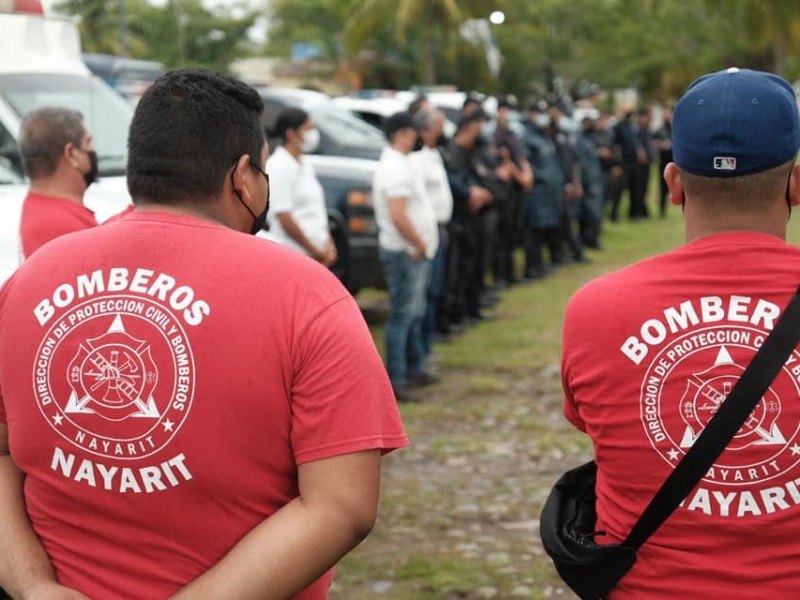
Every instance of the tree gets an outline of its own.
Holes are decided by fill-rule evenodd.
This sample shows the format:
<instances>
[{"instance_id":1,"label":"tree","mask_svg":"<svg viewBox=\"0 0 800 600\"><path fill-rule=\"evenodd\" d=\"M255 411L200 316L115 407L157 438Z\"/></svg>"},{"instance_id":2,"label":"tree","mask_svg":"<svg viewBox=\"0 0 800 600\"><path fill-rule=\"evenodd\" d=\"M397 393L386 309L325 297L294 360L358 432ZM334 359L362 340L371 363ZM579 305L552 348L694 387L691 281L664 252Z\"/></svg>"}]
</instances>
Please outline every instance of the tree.
<instances>
[{"instance_id":1,"label":"tree","mask_svg":"<svg viewBox=\"0 0 800 600\"><path fill-rule=\"evenodd\" d=\"M273 0L270 10L269 51L289 56L292 46L297 43L308 43L317 45L328 58L335 61L342 57L342 34L351 4L351 0Z\"/></svg>"},{"instance_id":2,"label":"tree","mask_svg":"<svg viewBox=\"0 0 800 600\"><path fill-rule=\"evenodd\" d=\"M422 68L422 80L428 84L437 83L437 42L444 48L443 54L451 60L455 54L454 45L459 26L469 18L486 17L491 10L504 4L503 0L366 0L354 2L345 26L345 46L349 52L356 53L371 46L376 32L387 24L391 24L396 40L401 47L406 47L409 39L408 34L411 29L422 32L422 44L425 51L419 57Z\"/></svg>"},{"instance_id":3,"label":"tree","mask_svg":"<svg viewBox=\"0 0 800 600\"><path fill-rule=\"evenodd\" d=\"M522 97L546 95L552 85L551 74L571 89L584 82L592 82L603 88L634 87L648 97L673 98L681 93L690 82L700 74L736 64L745 65L746 42L740 32L740 12L721 9L719 3L708 0L686 0L630 2L626 0L538 0L534 2L515 0L508 10L507 23L495 30L498 43L505 58L501 78L503 88Z\"/></svg>"},{"instance_id":4,"label":"tree","mask_svg":"<svg viewBox=\"0 0 800 600\"><path fill-rule=\"evenodd\" d=\"M55 11L80 17L80 31L82 48L85 52L105 54L121 55L123 48L122 36L120 32L120 10L128 9L122 0L116 0L110 10L106 0L64 0L53 7ZM139 0L134 0L137 4L141 4ZM137 41L133 41L136 46Z\"/></svg>"},{"instance_id":5,"label":"tree","mask_svg":"<svg viewBox=\"0 0 800 600\"><path fill-rule=\"evenodd\" d=\"M169 0L164 6L155 6L143 0L115 0L115 10L109 10L108 3L103 0L66 0L55 7L58 11L79 16L82 47L87 52L119 55L123 47L120 32L124 30L127 55L136 58L159 61L172 68L198 66L226 72L231 61L248 52L247 32L255 21L256 13L249 9L245 0L241 0L223 9L210 10L204 7L201 0ZM124 15L124 29L119 18Z\"/></svg>"},{"instance_id":6,"label":"tree","mask_svg":"<svg viewBox=\"0 0 800 600\"><path fill-rule=\"evenodd\" d=\"M743 29L751 43L751 47L756 50L767 50L771 55L771 70L777 74L784 76L787 70L787 60L790 53L796 52L800 39L800 1L796 0L744 0L741 13Z\"/></svg>"}]
</instances>

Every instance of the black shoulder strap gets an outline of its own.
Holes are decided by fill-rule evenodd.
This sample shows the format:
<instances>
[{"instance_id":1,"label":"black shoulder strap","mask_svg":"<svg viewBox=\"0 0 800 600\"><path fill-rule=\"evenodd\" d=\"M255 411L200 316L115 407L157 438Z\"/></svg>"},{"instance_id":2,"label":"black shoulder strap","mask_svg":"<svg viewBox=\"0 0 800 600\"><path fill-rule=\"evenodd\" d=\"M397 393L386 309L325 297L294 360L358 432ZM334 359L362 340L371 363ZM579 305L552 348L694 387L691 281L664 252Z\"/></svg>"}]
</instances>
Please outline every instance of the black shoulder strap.
<instances>
[{"instance_id":1,"label":"black shoulder strap","mask_svg":"<svg viewBox=\"0 0 800 600\"><path fill-rule=\"evenodd\" d=\"M658 529L708 471L754 409L800 341L800 286L783 312L778 322L716 413L689 450L655 495L634 526L623 545L638 548Z\"/></svg>"}]
</instances>

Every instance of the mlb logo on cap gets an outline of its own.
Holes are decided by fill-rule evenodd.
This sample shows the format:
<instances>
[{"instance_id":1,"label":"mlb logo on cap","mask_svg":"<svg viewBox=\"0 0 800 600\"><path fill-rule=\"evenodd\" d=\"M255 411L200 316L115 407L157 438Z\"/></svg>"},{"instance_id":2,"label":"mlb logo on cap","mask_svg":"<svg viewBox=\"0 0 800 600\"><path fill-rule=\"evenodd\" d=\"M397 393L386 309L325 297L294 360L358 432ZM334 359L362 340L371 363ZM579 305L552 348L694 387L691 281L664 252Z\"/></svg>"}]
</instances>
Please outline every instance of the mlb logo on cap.
<instances>
[{"instance_id":1,"label":"mlb logo on cap","mask_svg":"<svg viewBox=\"0 0 800 600\"><path fill-rule=\"evenodd\" d=\"M736 170L736 157L722 157L718 156L714 158L714 170L732 171Z\"/></svg>"}]
</instances>

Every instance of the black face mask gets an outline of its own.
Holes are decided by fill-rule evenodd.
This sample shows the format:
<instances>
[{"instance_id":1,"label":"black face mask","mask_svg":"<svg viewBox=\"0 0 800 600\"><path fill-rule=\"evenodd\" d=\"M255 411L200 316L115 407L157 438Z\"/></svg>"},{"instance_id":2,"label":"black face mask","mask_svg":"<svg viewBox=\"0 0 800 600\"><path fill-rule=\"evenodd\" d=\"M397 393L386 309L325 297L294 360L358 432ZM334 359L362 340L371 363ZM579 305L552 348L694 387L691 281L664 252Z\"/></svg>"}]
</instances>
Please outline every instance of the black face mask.
<instances>
[{"instance_id":1,"label":"black face mask","mask_svg":"<svg viewBox=\"0 0 800 600\"><path fill-rule=\"evenodd\" d=\"M97 181L98 177L98 157L96 151L92 150L88 151L84 151L90 159L90 170L82 175L83 177L87 188L93 183Z\"/></svg>"},{"instance_id":2,"label":"black face mask","mask_svg":"<svg viewBox=\"0 0 800 600\"><path fill-rule=\"evenodd\" d=\"M239 200L253 218L254 222L250 232L253 236L266 227L266 220L269 208L269 195L270 191L269 180L269 175L251 160L248 165L258 171L265 179L267 183L267 196L265 202L265 209L257 216L243 200L238 190L236 190L234 186L233 190ZM233 188L233 171L231 173L231 183Z\"/></svg>"}]
</instances>

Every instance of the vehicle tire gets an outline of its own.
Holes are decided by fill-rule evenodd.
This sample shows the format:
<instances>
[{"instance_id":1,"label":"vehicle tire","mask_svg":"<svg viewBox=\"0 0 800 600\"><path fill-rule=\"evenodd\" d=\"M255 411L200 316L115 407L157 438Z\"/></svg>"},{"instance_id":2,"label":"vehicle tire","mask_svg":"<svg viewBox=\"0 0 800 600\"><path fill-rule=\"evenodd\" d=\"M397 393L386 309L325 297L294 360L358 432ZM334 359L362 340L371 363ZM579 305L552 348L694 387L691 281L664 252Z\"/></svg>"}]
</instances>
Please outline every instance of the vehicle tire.
<instances>
[{"instance_id":1,"label":"vehicle tire","mask_svg":"<svg viewBox=\"0 0 800 600\"><path fill-rule=\"evenodd\" d=\"M329 268L336 276L348 289L353 295L359 290L352 290L349 285L350 262L349 243L349 238L346 221L342 214L337 211L328 210L328 223L332 238L336 247L337 255L337 260Z\"/></svg>"}]
</instances>

